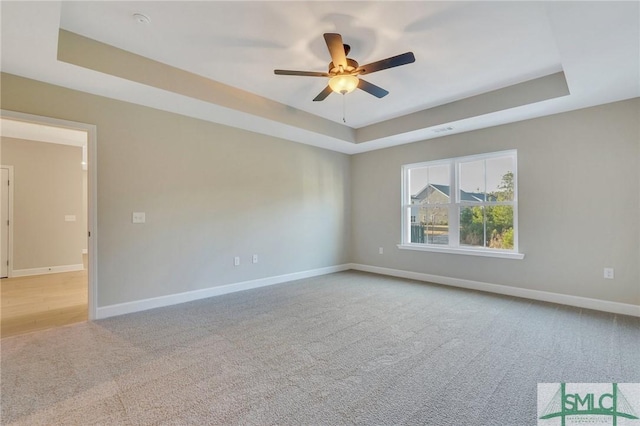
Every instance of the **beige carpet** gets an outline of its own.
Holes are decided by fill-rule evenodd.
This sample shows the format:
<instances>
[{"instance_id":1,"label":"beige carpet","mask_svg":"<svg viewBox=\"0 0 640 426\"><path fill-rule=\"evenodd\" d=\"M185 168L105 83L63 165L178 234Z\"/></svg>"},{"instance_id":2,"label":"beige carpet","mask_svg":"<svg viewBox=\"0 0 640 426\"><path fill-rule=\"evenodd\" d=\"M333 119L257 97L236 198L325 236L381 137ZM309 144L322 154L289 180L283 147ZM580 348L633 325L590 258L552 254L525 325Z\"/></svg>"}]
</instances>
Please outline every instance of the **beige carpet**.
<instances>
[{"instance_id":1,"label":"beige carpet","mask_svg":"<svg viewBox=\"0 0 640 426\"><path fill-rule=\"evenodd\" d=\"M536 390L538 382L640 382L640 319L349 271L145 312L2 339L1 424L46 425L257 424L326 424L524 425L536 425Z\"/></svg>"}]
</instances>

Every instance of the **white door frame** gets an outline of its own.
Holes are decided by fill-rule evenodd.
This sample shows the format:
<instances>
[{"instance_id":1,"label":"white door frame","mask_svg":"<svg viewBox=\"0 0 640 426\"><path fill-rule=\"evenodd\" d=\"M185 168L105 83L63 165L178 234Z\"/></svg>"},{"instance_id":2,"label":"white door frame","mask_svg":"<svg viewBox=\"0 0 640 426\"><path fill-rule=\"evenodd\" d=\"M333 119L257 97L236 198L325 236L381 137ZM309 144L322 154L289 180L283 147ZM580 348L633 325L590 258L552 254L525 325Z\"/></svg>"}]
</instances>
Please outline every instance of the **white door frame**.
<instances>
[{"instance_id":1,"label":"white door frame","mask_svg":"<svg viewBox=\"0 0 640 426\"><path fill-rule=\"evenodd\" d=\"M14 220L13 216L14 190L14 169L12 165L1 165L0 167L8 169L8 177L10 184L9 186L8 197L9 204L8 215L9 224L8 228L8 242L7 255L8 261L7 274L7 278L11 278L13 275L13 230Z\"/></svg>"},{"instance_id":2,"label":"white door frame","mask_svg":"<svg viewBox=\"0 0 640 426\"><path fill-rule=\"evenodd\" d=\"M87 152L88 174L88 213L87 223L89 235L88 236L88 320L96 320L98 279L97 268L97 193L97 128L95 125L35 115L0 109L0 117L21 121L66 128L77 130L86 131L88 136Z\"/></svg>"}]
</instances>

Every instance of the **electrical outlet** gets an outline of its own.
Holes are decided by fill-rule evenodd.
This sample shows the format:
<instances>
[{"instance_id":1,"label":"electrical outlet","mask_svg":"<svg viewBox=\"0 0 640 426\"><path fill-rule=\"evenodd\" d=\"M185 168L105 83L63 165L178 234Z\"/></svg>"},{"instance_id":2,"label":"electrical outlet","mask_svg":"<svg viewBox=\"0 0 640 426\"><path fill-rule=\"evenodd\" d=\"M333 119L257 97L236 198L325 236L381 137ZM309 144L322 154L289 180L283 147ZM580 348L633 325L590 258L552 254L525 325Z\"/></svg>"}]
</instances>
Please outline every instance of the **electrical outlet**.
<instances>
[{"instance_id":1,"label":"electrical outlet","mask_svg":"<svg viewBox=\"0 0 640 426\"><path fill-rule=\"evenodd\" d=\"M382 255L383 253L383 247L379 247L379 254Z\"/></svg>"},{"instance_id":2,"label":"electrical outlet","mask_svg":"<svg viewBox=\"0 0 640 426\"><path fill-rule=\"evenodd\" d=\"M254 254L252 258L252 262L255 264L256 263L258 263L258 255L256 254Z\"/></svg>"},{"instance_id":3,"label":"electrical outlet","mask_svg":"<svg viewBox=\"0 0 640 426\"><path fill-rule=\"evenodd\" d=\"M607 279L614 279L614 269L612 268L604 268L604 278Z\"/></svg>"},{"instance_id":4,"label":"electrical outlet","mask_svg":"<svg viewBox=\"0 0 640 426\"><path fill-rule=\"evenodd\" d=\"M237 256L235 257L234 258L234 266L239 266L240 264L240 258L241 257Z\"/></svg>"}]
</instances>

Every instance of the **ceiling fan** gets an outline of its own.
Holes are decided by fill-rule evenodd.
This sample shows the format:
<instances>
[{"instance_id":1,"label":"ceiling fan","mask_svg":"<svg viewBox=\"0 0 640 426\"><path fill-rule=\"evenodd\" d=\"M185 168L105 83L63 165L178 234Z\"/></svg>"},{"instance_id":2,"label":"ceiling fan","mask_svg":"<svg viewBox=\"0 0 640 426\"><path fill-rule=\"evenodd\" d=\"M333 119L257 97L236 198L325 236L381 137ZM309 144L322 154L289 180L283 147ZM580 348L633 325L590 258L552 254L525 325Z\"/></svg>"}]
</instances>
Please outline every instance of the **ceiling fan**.
<instances>
[{"instance_id":1,"label":"ceiling fan","mask_svg":"<svg viewBox=\"0 0 640 426\"><path fill-rule=\"evenodd\" d=\"M354 60L346 57L350 51L350 46L343 43L341 35L336 33L325 33L324 38L332 60L329 64L328 72L298 71L275 69L274 74L279 75L322 77L330 78L328 86L313 99L313 101L323 101L332 91L343 95L349 93L358 88L378 98L386 96L389 92L382 88L359 78L359 76L415 62L415 58L412 51L361 66Z\"/></svg>"}]
</instances>

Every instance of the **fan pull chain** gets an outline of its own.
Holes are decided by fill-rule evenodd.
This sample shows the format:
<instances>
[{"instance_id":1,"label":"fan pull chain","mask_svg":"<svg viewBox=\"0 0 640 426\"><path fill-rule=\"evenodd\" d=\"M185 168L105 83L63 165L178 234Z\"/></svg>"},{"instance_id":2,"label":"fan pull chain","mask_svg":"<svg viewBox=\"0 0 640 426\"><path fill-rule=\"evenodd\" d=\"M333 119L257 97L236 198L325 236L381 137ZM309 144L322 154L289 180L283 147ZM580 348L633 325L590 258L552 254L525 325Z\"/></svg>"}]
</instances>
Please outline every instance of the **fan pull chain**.
<instances>
[{"instance_id":1,"label":"fan pull chain","mask_svg":"<svg viewBox=\"0 0 640 426\"><path fill-rule=\"evenodd\" d=\"M343 98L343 116L342 118L344 123L346 124L346 97L344 93L342 94Z\"/></svg>"}]
</instances>

